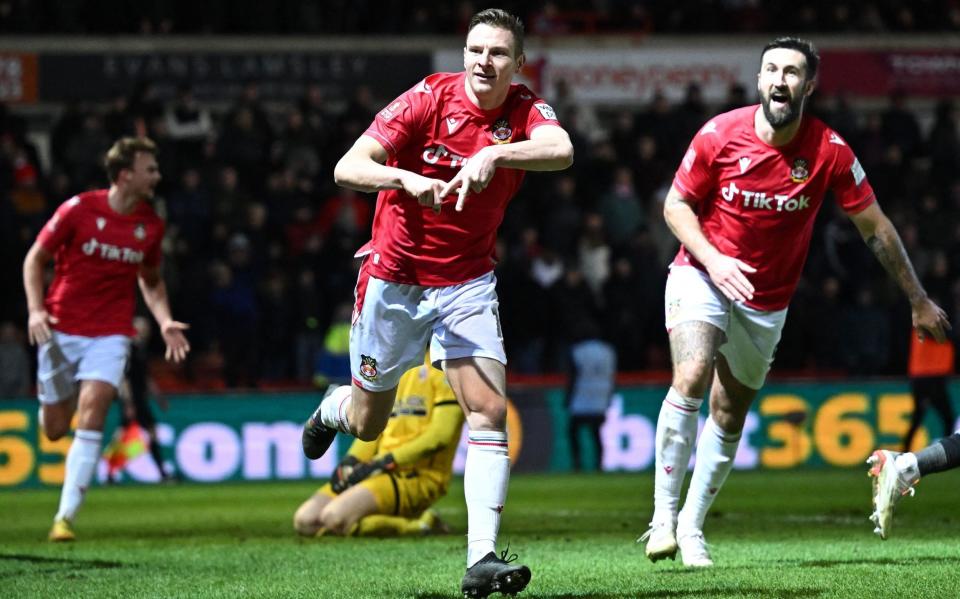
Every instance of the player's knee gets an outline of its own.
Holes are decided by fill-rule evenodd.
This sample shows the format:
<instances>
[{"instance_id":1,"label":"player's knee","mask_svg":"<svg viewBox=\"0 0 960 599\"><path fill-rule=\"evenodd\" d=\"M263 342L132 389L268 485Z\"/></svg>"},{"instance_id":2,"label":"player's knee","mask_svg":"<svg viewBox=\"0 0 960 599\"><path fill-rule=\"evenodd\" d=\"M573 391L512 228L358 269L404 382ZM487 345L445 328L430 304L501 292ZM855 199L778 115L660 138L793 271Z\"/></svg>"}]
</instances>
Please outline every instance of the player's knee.
<instances>
[{"instance_id":1,"label":"player's knee","mask_svg":"<svg viewBox=\"0 0 960 599\"><path fill-rule=\"evenodd\" d=\"M64 437L69 431L69 423L61 423L56 421L50 422L45 421L42 426L44 434L49 441L57 441Z\"/></svg>"},{"instance_id":2,"label":"player's knee","mask_svg":"<svg viewBox=\"0 0 960 599\"><path fill-rule=\"evenodd\" d=\"M307 505L303 505L294 513L293 524L294 529L300 536L314 536L321 526L321 524L314 509Z\"/></svg>"},{"instance_id":3,"label":"player's knee","mask_svg":"<svg viewBox=\"0 0 960 599\"><path fill-rule=\"evenodd\" d=\"M340 510L332 509L329 505L321 512L320 522L323 528L332 533L341 536L346 536L349 532L353 524L349 515Z\"/></svg>"},{"instance_id":4,"label":"player's knee","mask_svg":"<svg viewBox=\"0 0 960 599\"><path fill-rule=\"evenodd\" d=\"M376 440L384 428L380 423L360 420L356 425L355 428L356 437L363 441L372 441Z\"/></svg>"},{"instance_id":5,"label":"player's knee","mask_svg":"<svg viewBox=\"0 0 960 599\"><path fill-rule=\"evenodd\" d=\"M50 413L45 412L42 407L38 414L38 419L40 427L46 437L51 441L56 441L62 438L69 432L70 422L67 418L57 416L56 412Z\"/></svg>"},{"instance_id":6,"label":"player's knee","mask_svg":"<svg viewBox=\"0 0 960 599\"><path fill-rule=\"evenodd\" d=\"M711 380L714 365L712 361L689 360L674 364L673 371L673 387L686 397L703 397Z\"/></svg>"}]
</instances>

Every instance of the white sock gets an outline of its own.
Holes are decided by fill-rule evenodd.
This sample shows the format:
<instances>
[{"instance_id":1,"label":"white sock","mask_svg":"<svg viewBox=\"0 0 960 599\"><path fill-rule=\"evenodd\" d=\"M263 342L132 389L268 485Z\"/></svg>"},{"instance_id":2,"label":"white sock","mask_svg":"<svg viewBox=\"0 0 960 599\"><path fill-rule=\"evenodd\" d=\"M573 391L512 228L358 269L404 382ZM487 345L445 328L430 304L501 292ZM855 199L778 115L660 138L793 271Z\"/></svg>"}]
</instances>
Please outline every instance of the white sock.
<instances>
[{"instance_id":1,"label":"white sock","mask_svg":"<svg viewBox=\"0 0 960 599\"><path fill-rule=\"evenodd\" d=\"M353 434L350 429L347 417L347 408L352 397L352 387L348 385L344 385L337 388L323 399L320 408L320 414L321 422L329 428L337 430L346 434Z\"/></svg>"},{"instance_id":2,"label":"white sock","mask_svg":"<svg viewBox=\"0 0 960 599\"><path fill-rule=\"evenodd\" d=\"M655 470L654 511L653 522L658 523L668 522L672 526L676 521L681 491L693 447L696 440L698 424L698 413L703 400L684 396L671 386L663 402L658 419L655 442Z\"/></svg>"},{"instance_id":3,"label":"white sock","mask_svg":"<svg viewBox=\"0 0 960 599\"><path fill-rule=\"evenodd\" d=\"M702 530L706 514L731 470L742 433L726 433L709 417L701 434L697 449L697 457L691 482L683 508L679 515L678 530Z\"/></svg>"},{"instance_id":4,"label":"white sock","mask_svg":"<svg viewBox=\"0 0 960 599\"><path fill-rule=\"evenodd\" d=\"M510 469L506 431L470 431L468 438L468 443L464 474L464 492L468 515L468 538L467 567L472 566L489 552L494 551L502 512L506 498Z\"/></svg>"},{"instance_id":5,"label":"white sock","mask_svg":"<svg viewBox=\"0 0 960 599\"><path fill-rule=\"evenodd\" d=\"M93 430L77 430L67 455L65 463L65 477L62 489L59 507L55 519L66 519L72 521L83 502L87 490L91 482L99 460L102 437L102 432Z\"/></svg>"},{"instance_id":6,"label":"white sock","mask_svg":"<svg viewBox=\"0 0 960 599\"><path fill-rule=\"evenodd\" d=\"M911 452L898 454L894 460L894 465L900 473L901 478L908 480L912 483L918 481L920 477L918 460L917 455Z\"/></svg>"}]
</instances>

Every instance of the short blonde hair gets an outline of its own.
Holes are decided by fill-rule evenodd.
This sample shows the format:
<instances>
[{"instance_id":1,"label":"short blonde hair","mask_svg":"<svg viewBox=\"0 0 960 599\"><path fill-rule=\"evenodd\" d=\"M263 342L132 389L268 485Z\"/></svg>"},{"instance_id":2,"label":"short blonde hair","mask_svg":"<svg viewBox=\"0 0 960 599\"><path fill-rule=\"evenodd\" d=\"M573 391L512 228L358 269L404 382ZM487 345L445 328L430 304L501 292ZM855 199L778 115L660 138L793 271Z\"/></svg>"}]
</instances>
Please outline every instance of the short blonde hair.
<instances>
[{"instance_id":1,"label":"short blonde hair","mask_svg":"<svg viewBox=\"0 0 960 599\"><path fill-rule=\"evenodd\" d=\"M104 164L110 183L116 182L122 169L132 169L137 153L147 153L157 156L157 147L155 142L145 137L125 137L116 141L105 155Z\"/></svg>"}]
</instances>

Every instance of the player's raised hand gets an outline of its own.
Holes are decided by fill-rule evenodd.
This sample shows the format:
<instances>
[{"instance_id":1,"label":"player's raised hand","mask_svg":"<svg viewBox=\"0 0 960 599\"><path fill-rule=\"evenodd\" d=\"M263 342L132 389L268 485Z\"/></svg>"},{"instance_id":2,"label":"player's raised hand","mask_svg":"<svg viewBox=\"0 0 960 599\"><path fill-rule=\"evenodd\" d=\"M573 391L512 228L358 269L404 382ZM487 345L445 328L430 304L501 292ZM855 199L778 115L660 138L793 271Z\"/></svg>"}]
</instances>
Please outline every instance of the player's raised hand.
<instances>
[{"instance_id":1,"label":"player's raised hand","mask_svg":"<svg viewBox=\"0 0 960 599\"><path fill-rule=\"evenodd\" d=\"M468 192L477 193L483 191L488 186L496 172L496 152L493 146L487 146L468 159L457 174L442 189L440 194L441 198L446 197L454 190L458 190L458 199L455 207L456 211L462 211Z\"/></svg>"},{"instance_id":2,"label":"player's raised hand","mask_svg":"<svg viewBox=\"0 0 960 599\"><path fill-rule=\"evenodd\" d=\"M704 264L712 281L730 301L745 301L753 298L754 288L745 274L755 273L756 269L738 259L718 253L712 260Z\"/></svg>"},{"instance_id":3,"label":"player's raised hand","mask_svg":"<svg viewBox=\"0 0 960 599\"><path fill-rule=\"evenodd\" d=\"M419 204L423 206L432 208L435 213L440 213L443 196L441 192L446 182L438 179L434 179L408 172L402 180L403 190L412 197L416 198Z\"/></svg>"},{"instance_id":4,"label":"player's raised hand","mask_svg":"<svg viewBox=\"0 0 960 599\"><path fill-rule=\"evenodd\" d=\"M946 332L952 329L947 316L944 310L928 298L925 298L916 305L912 307L912 320L913 326L917 331L918 336L921 342L924 341L927 335L931 336L939 343L946 341Z\"/></svg>"},{"instance_id":5,"label":"player's raised hand","mask_svg":"<svg viewBox=\"0 0 960 599\"><path fill-rule=\"evenodd\" d=\"M52 336L50 325L59 323L58 319L49 314L46 310L41 308L36 310L30 310L28 318L28 332L29 342L33 345L41 345L49 341Z\"/></svg>"},{"instance_id":6,"label":"player's raised hand","mask_svg":"<svg viewBox=\"0 0 960 599\"><path fill-rule=\"evenodd\" d=\"M184 334L185 330L189 329L189 325L178 321L169 320L161 325L161 333L166 345L165 359L174 363L178 363L184 360L190 350L190 345Z\"/></svg>"}]
</instances>

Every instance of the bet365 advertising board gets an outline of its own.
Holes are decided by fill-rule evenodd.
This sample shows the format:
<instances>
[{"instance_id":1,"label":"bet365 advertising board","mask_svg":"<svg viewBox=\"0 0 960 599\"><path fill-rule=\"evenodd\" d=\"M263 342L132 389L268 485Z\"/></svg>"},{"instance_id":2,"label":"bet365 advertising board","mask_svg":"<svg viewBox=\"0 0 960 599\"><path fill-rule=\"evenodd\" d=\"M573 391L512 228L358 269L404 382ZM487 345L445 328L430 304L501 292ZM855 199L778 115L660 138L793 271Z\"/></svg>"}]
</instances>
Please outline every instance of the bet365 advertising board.
<instances>
[{"instance_id":1,"label":"bet365 advertising board","mask_svg":"<svg viewBox=\"0 0 960 599\"><path fill-rule=\"evenodd\" d=\"M186 395L169 397L169 411L158 413L157 434L165 460L184 480L207 483L242 480L325 479L335 466L336 456L345 452L350 439L340 436L335 449L314 463L304 459L300 447L301 424L315 406L317 394L258 394L236 395ZM874 447L898 448L909 423L914 404L906 382L866 382L841 384L773 383L761 391L749 416L734 467L741 469L780 469L804 467L860 467ZM564 391L561 387L526 387L511 389L512 403L509 418L511 453L515 472L562 471L572 469ZM64 462L71 438L50 442L37 429L37 403L32 400L0 401L0 489L59 485L63 479ZM607 412L602 432L602 469L610 471L648 471L653 468L655 424L665 389L662 385L619 388ZM159 475L146 451L127 463L119 476L122 481L152 482ZM921 447L945 432L934 413L929 413L913 443ZM462 473L465 451L463 441L454 468ZM108 421L105 447L116 425L115 412ZM596 455L592 444L584 437L588 462ZM106 479L107 465L101 462L99 480ZM951 384L952 396L958 398L958 385ZM706 414L706 405L701 411L701 423Z\"/></svg>"}]
</instances>

